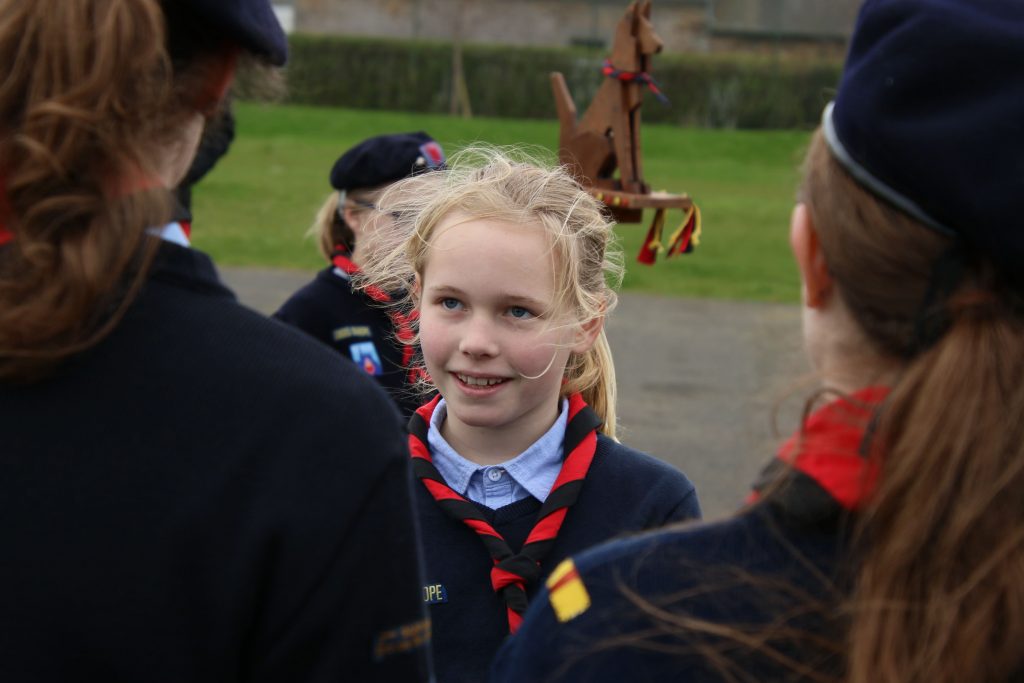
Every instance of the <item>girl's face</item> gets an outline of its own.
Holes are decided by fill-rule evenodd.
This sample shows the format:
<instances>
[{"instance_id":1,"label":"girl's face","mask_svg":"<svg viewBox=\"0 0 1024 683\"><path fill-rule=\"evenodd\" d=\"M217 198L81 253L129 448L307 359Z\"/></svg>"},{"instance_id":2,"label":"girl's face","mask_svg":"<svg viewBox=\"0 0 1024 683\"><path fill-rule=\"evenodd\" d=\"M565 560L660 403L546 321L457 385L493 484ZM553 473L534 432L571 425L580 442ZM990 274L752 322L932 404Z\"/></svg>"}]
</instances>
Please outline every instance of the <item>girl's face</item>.
<instances>
[{"instance_id":1,"label":"girl's face","mask_svg":"<svg viewBox=\"0 0 1024 683\"><path fill-rule=\"evenodd\" d=\"M555 292L551 250L546 232L541 225L519 225L488 219L468 219L457 214L444 219L434 231L420 282L420 340L427 370L448 405L448 430L487 429L518 436L527 445L538 438L552 425L558 414L558 395L570 352L586 352L595 337L564 312L552 311Z\"/></svg>"}]
</instances>

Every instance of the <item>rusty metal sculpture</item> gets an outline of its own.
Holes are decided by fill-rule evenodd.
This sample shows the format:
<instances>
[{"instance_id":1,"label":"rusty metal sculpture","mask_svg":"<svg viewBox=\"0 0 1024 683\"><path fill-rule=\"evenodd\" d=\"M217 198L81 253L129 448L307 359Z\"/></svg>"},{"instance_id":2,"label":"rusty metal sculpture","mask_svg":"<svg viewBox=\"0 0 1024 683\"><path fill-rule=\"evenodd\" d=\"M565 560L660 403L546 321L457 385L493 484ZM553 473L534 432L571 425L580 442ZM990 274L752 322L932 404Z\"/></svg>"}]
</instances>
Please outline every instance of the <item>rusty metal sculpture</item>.
<instances>
[{"instance_id":1,"label":"rusty metal sculpture","mask_svg":"<svg viewBox=\"0 0 1024 683\"><path fill-rule=\"evenodd\" d=\"M651 57L662 50L662 41L655 32L650 19L651 0L631 3L616 28L610 59L605 60L602 71L606 78L581 118L577 118L577 111L562 73L551 73L552 87L560 124L559 159L590 192L607 206L616 220L622 223L641 222L644 208L653 208L656 212L638 260L649 265L663 248L661 242L666 210L679 208L684 212L683 224L669 239L668 255L691 251L699 236L701 215L687 194L677 195L653 191L643 178L640 130L640 111L645 88L667 103L649 71Z\"/></svg>"}]
</instances>

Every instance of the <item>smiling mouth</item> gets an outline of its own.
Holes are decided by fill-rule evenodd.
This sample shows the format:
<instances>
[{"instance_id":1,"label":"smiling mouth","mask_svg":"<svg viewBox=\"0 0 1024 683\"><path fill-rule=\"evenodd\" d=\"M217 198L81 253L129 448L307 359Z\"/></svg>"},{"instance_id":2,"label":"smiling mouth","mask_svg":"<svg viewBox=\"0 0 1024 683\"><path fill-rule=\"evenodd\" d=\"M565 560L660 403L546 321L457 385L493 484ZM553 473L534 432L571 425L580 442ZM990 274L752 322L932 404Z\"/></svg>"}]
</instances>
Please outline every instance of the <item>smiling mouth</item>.
<instances>
[{"instance_id":1,"label":"smiling mouth","mask_svg":"<svg viewBox=\"0 0 1024 683\"><path fill-rule=\"evenodd\" d=\"M492 377L488 378L480 377L475 377L459 373L455 373L457 378L463 383L469 386L479 386L484 387L497 385L507 381L503 378L496 378Z\"/></svg>"}]
</instances>

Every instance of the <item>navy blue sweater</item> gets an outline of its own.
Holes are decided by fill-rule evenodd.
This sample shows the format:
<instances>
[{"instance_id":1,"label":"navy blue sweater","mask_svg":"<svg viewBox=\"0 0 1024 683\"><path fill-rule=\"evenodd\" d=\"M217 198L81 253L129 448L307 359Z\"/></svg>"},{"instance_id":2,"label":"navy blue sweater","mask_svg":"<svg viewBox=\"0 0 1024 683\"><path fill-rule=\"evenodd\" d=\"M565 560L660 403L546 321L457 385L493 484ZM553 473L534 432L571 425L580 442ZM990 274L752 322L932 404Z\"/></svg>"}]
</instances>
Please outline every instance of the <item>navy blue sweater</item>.
<instances>
[{"instance_id":1,"label":"navy blue sweater","mask_svg":"<svg viewBox=\"0 0 1024 683\"><path fill-rule=\"evenodd\" d=\"M293 294L273 316L278 319L302 330L335 350L348 360L356 363L375 378L389 393L398 405L405 418L424 402L424 397L407 384L408 369L402 365L403 349L395 337L394 326L385 308L362 293L353 291L349 280L338 275L332 265L319 272L312 281ZM372 362L375 353L378 364Z\"/></svg>"},{"instance_id":2,"label":"navy blue sweater","mask_svg":"<svg viewBox=\"0 0 1024 683\"><path fill-rule=\"evenodd\" d=\"M659 531L602 545L573 559L591 604L581 615L560 621L546 589L532 603L521 628L496 657L490 680L496 683L667 681L702 683L733 681L811 681L799 667L835 680L841 679L843 625L837 609L851 570L844 519L799 518L773 504L762 503L724 522ZM754 648L742 642L742 635L753 635ZM722 636L722 629L741 638Z\"/></svg>"},{"instance_id":3,"label":"navy blue sweater","mask_svg":"<svg viewBox=\"0 0 1024 683\"><path fill-rule=\"evenodd\" d=\"M422 485L417 485L416 508L424 538L427 585L424 590L433 623L434 661L439 683L479 682L485 680L492 656L508 635L506 604L490 587L490 570L493 564L480 538L463 523L448 517ZM568 555L611 538L681 520L700 518L700 511L696 491L684 474L667 464L599 435L596 453L577 502L569 510L556 540L542 566L544 577ZM536 519L541 502L530 497L493 511L482 508L491 515L491 524L505 537L513 551L521 548ZM532 596L538 588L534 586L527 592Z\"/></svg>"},{"instance_id":4,"label":"navy blue sweater","mask_svg":"<svg viewBox=\"0 0 1024 683\"><path fill-rule=\"evenodd\" d=\"M0 681L266 682L427 681L426 627L412 511L407 450L397 412L382 390L354 366L297 331L242 307L219 281L207 256L164 242L146 285L112 335L61 366L53 377L30 386L0 385Z\"/></svg>"}]
</instances>

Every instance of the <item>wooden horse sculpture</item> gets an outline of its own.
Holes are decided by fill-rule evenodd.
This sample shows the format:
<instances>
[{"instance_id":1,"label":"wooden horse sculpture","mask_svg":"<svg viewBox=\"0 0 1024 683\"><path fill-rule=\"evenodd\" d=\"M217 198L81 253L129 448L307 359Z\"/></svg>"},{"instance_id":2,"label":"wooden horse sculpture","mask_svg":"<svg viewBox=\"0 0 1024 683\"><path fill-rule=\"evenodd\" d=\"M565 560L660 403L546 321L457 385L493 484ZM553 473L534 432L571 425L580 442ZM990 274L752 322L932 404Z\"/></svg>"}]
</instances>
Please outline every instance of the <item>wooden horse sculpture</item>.
<instances>
[{"instance_id":1,"label":"wooden horse sculpture","mask_svg":"<svg viewBox=\"0 0 1024 683\"><path fill-rule=\"evenodd\" d=\"M603 72L606 77L583 116L577 121L577 110L561 73L551 73L552 87L560 125L559 159L596 198L604 202L616 220L621 223L641 222L644 208L654 208L656 214L639 259L643 263L652 263L661 246L661 234L667 209L678 208L684 211L683 225L670 238L669 254L691 251L700 230L699 212L688 196L653 192L643 179L640 128L640 109L645 88L667 102L648 72L651 57L661 51L663 44L650 22L651 0L633 1L617 25L610 58L604 62Z\"/></svg>"},{"instance_id":2,"label":"wooden horse sculpture","mask_svg":"<svg viewBox=\"0 0 1024 683\"><path fill-rule=\"evenodd\" d=\"M650 21L651 1L632 2L617 26L611 56L605 66L606 78L582 118L577 121L576 109L562 74L554 73L551 78L560 125L560 160L573 168L579 180L590 187L620 190L635 194L647 194L651 189L643 182L640 137L640 109L651 57L662 50L662 42ZM617 167L619 174L617 181L612 177Z\"/></svg>"}]
</instances>

